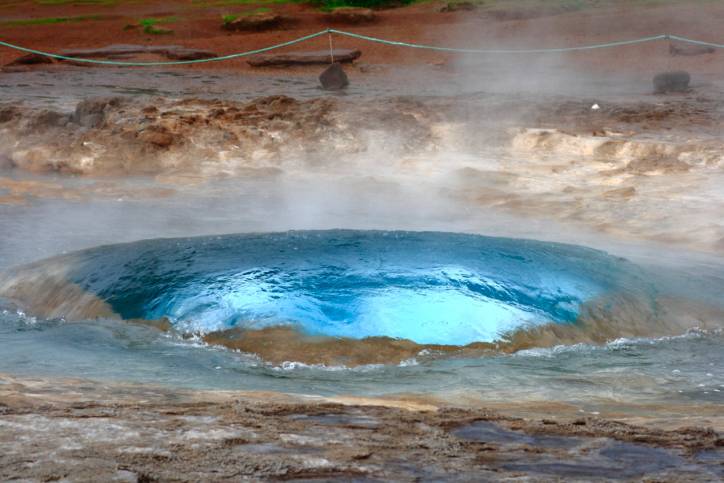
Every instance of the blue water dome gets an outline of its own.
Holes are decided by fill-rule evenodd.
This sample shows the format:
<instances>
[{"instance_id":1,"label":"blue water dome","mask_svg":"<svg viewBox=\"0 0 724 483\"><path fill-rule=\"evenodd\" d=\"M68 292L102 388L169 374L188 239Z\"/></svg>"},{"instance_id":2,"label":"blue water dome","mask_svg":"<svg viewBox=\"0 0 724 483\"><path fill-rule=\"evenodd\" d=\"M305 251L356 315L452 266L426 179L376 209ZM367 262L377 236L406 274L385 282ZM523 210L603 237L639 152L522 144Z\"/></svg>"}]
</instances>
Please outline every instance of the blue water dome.
<instances>
[{"instance_id":1,"label":"blue water dome","mask_svg":"<svg viewBox=\"0 0 724 483\"><path fill-rule=\"evenodd\" d=\"M87 250L77 255L69 273L72 281L106 301L122 318L158 319L166 316L178 331L206 333L237 327L250 330L276 326L292 326L307 334L360 339L377 336L406 339L422 344L466 345L475 342L494 342L515 329L549 323L575 324L584 305L609 293L627 290L636 278L635 266L596 250L569 245L451 233L333 230L152 240Z\"/></svg>"}]
</instances>

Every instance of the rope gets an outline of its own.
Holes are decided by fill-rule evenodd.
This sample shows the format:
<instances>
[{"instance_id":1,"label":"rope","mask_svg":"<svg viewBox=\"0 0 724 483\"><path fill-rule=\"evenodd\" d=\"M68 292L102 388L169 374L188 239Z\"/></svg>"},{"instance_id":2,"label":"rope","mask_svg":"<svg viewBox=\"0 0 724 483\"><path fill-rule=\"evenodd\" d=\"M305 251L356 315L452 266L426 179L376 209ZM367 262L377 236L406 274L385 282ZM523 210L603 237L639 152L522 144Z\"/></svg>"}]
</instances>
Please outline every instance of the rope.
<instances>
[{"instance_id":1,"label":"rope","mask_svg":"<svg viewBox=\"0 0 724 483\"><path fill-rule=\"evenodd\" d=\"M557 53L579 51L624 46L644 43L666 39L671 36L666 35L661 35L645 37L638 39L612 42L592 45L558 48L522 49L470 49L443 47L412 43L397 41L391 41L374 37L333 29L329 29L330 32L349 37L387 45L430 50L448 52L466 53L487 54L524 54L547 53Z\"/></svg>"},{"instance_id":2,"label":"rope","mask_svg":"<svg viewBox=\"0 0 724 483\"><path fill-rule=\"evenodd\" d=\"M706 46L720 49L724 49L724 44L719 44L702 41L687 38L675 35L669 35L668 37L673 40L702 46Z\"/></svg>"},{"instance_id":3,"label":"rope","mask_svg":"<svg viewBox=\"0 0 724 483\"><path fill-rule=\"evenodd\" d=\"M663 40L673 40L691 44L724 49L724 44L711 43L668 34L645 37L637 39L579 46L554 48L520 49L473 49L445 47L389 40L333 29L327 29L322 31L263 48L228 55L196 60L162 61L154 62L129 62L72 57L24 47L0 40L0 45L9 48L28 53L35 54L61 60L94 64L125 66L162 66L195 64L224 61L258 54L293 45L324 35L329 35L330 41L330 56L333 62L333 53L331 49L331 42L332 34L337 34L348 37L386 45L444 52L450 52L476 54L537 54L574 52L634 45Z\"/></svg>"},{"instance_id":4,"label":"rope","mask_svg":"<svg viewBox=\"0 0 724 483\"><path fill-rule=\"evenodd\" d=\"M289 46L294 45L327 34L327 30L319 32L278 44L254 50L222 56L204 59L171 61L147 62L128 62L83 58L79 58L45 52L16 45L6 42L0 40L0 46L2 46L28 53L40 55L60 60L98 64L124 66L160 66L177 65L196 64L223 61L254 55Z\"/></svg>"}]
</instances>

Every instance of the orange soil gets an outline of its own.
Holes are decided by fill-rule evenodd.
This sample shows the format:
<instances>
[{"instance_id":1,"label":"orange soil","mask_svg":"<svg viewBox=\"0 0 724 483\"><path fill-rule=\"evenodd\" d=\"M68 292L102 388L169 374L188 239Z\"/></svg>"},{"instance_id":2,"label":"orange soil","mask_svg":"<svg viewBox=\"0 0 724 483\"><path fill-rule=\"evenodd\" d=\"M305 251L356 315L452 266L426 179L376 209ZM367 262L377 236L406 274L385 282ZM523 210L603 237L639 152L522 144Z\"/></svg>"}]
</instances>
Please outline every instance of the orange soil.
<instances>
[{"instance_id":1,"label":"orange soil","mask_svg":"<svg viewBox=\"0 0 724 483\"><path fill-rule=\"evenodd\" d=\"M3 26L0 30L2 40L38 49L55 52L66 48L99 47L116 43L153 44L178 44L225 54L259 48L321 30L329 26L323 14L311 6L294 4L278 5L273 4L217 6L200 6L189 1L175 0L140 2L122 0L117 5L39 5L33 1L26 0L0 5L0 25L7 20L64 16L103 15L102 19L49 25ZM470 48L567 46L633 38L663 33L671 33L722 42L716 35L724 18L724 2L681 2L655 7L632 7L631 2L622 0L619 7L595 8L552 15L543 14L523 20L501 20L485 14L485 10L474 12L440 13L441 2L431 2L403 8L378 11L379 21L371 25L342 27L348 30L389 39ZM721 53L694 57L668 57L668 44L661 42L637 47L571 54L568 59L592 70L647 73L668 68L683 68L710 75L721 73ZM362 64L443 64L451 61L451 55L418 50L390 47L347 38L335 37L335 47L359 48L363 51ZM226 32L220 28L222 15L252 10L257 7L264 7L295 18L298 22L286 29L260 33ZM177 16L179 21L161 26L173 29L174 35L146 35L140 29L124 30L124 26L137 23L140 18ZM183 69L225 69L251 71L244 58L228 62L179 67ZM315 50L328 48L327 37L322 37L285 50ZM8 63L21 54L8 49L0 49L0 64Z\"/></svg>"}]
</instances>

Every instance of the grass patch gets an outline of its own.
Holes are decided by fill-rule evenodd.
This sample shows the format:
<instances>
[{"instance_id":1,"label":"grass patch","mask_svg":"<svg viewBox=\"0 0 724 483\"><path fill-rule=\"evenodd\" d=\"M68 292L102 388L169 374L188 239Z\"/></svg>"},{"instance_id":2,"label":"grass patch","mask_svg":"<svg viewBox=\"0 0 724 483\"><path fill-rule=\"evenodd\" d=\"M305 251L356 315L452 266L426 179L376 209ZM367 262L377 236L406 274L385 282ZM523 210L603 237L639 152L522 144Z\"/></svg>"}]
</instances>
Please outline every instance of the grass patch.
<instances>
[{"instance_id":1,"label":"grass patch","mask_svg":"<svg viewBox=\"0 0 724 483\"><path fill-rule=\"evenodd\" d=\"M141 26L144 33L154 35L169 35L174 33L172 29L162 28L158 27L157 25L177 22L179 17L171 16L170 17L154 18L147 18L139 20L139 25Z\"/></svg>"},{"instance_id":2,"label":"grass patch","mask_svg":"<svg viewBox=\"0 0 724 483\"><path fill-rule=\"evenodd\" d=\"M54 17L36 18L12 20L6 21L1 24L4 26L11 27L15 27L39 25L48 25L97 20L103 20L105 17L101 15L85 15L87 16L63 17Z\"/></svg>"},{"instance_id":3,"label":"grass patch","mask_svg":"<svg viewBox=\"0 0 724 483\"><path fill-rule=\"evenodd\" d=\"M227 25L233 22L239 18L239 16L234 14L228 14L222 16L222 20L224 25Z\"/></svg>"}]
</instances>

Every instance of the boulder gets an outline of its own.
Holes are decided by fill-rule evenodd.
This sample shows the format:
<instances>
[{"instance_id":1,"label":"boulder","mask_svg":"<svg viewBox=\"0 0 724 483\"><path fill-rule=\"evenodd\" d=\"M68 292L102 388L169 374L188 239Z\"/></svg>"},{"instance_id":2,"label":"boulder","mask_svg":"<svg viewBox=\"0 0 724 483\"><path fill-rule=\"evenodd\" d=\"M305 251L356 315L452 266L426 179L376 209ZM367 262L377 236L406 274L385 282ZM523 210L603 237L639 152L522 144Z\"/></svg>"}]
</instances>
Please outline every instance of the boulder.
<instances>
[{"instance_id":1,"label":"boulder","mask_svg":"<svg viewBox=\"0 0 724 483\"><path fill-rule=\"evenodd\" d=\"M367 8L349 7L342 7L337 8L325 15L326 19L330 22L351 25L371 23L378 19L373 10Z\"/></svg>"},{"instance_id":2,"label":"boulder","mask_svg":"<svg viewBox=\"0 0 724 483\"><path fill-rule=\"evenodd\" d=\"M293 52L282 54L266 54L254 56L247 61L249 65L256 67L280 66L326 65L330 63L330 50L321 50L323 51ZM348 63L352 62L361 56L360 50L346 49L334 49L332 53L335 63Z\"/></svg>"},{"instance_id":3,"label":"boulder","mask_svg":"<svg viewBox=\"0 0 724 483\"><path fill-rule=\"evenodd\" d=\"M659 74L654 77L653 81L655 93L662 94L673 92L684 92L688 91L691 77L689 73L685 71L671 71L669 72L664 72Z\"/></svg>"},{"instance_id":4,"label":"boulder","mask_svg":"<svg viewBox=\"0 0 724 483\"><path fill-rule=\"evenodd\" d=\"M341 64L335 62L325 69L319 77L320 83L325 90L340 90L345 88L350 84L347 76L343 69Z\"/></svg>"},{"instance_id":5,"label":"boulder","mask_svg":"<svg viewBox=\"0 0 724 483\"><path fill-rule=\"evenodd\" d=\"M283 16L275 13L258 13L260 14L246 15L242 16L230 22L225 22L222 27L226 30L235 31L262 31L274 29L279 27L284 23L285 19Z\"/></svg>"}]
</instances>

